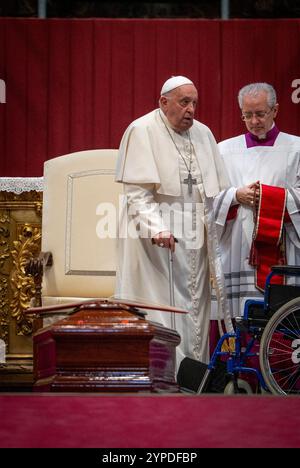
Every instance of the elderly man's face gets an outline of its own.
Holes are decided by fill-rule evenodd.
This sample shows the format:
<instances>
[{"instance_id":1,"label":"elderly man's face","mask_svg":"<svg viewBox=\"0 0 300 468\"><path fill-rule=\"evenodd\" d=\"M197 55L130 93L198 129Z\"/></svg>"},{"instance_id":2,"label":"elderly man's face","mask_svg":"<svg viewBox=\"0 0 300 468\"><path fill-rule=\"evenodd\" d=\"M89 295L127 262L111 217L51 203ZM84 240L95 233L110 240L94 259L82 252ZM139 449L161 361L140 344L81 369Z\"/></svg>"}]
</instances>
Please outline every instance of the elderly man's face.
<instances>
[{"instance_id":1,"label":"elderly man's face","mask_svg":"<svg viewBox=\"0 0 300 468\"><path fill-rule=\"evenodd\" d=\"M198 94L195 86L191 84L187 84L178 87L168 93L168 95L160 97L160 101L161 107L171 126L175 131L180 132L187 131L193 124L193 120L196 107L198 100Z\"/></svg>"},{"instance_id":2,"label":"elderly man's face","mask_svg":"<svg viewBox=\"0 0 300 468\"><path fill-rule=\"evenodd\" d=\"M273 124L274 118L276 117L278 110L278 103L272 108L268 105L267 94L265 91L262 91L255 96L246 95L243 99L242 109L242 117L249 132L261 138L265 137L266 133L270 130Z\"/></svg>"}]
</instances>

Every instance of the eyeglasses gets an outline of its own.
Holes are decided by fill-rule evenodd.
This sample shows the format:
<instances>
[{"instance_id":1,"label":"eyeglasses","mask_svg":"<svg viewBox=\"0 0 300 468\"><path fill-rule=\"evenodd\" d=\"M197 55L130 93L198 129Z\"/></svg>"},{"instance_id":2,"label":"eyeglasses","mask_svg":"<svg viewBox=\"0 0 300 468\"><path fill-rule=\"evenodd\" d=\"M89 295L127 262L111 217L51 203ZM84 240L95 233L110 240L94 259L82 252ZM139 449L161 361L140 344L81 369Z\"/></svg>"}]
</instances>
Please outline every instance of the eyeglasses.
<instances>
[{"instance_id":1,"label":"eyeglasses","mask_svg":"<svg viewBox=\"0 0 300 468\"><path fill-rule=\"evenodd\" d=\"M248 121L252 119L254 115L257 119L263 119L268 115L271 113L274 108L272 108L268 111L259 111L252 113L254 112L246 112L242 113L241 117L243 121Z\"/></svg>"}]
</instances>

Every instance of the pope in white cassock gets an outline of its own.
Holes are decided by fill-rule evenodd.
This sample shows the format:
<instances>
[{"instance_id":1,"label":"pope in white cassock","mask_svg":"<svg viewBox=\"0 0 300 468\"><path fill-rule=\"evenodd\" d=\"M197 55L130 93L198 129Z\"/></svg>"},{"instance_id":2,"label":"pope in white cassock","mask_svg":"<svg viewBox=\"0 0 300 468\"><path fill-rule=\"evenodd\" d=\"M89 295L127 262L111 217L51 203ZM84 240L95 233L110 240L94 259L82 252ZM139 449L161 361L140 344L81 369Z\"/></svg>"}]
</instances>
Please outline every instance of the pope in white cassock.
<instances>
[{"instance_id":1,"label":"pope in white cassock","mask_svg":"<svg viewBox=\"0 0 300 468\"><path fill-rule=\"evenodd\" d=\"M300 265L300 138L280 131L273 122L279 109L274 88L266 83L254 83L244 87L239 91L238 101L248 133L220 142L219 148L229 175L231 187L222 192L215 200L215 215L219 233L226 287L232 318L243 314L245 299L251 298L255 299L262 298L265 280L271 265L287 263L293 265ZM218 319L216 296L212 294L212 319Z\"/></svg>"},{"instance_id":2,"label":"pope in white cassock","mask_svg":"<svg viewBox=\"0 0 300 468\"><path fill-rule=\"evenodd\" d=\"M217 238L213 214L213 197L229 185L215 140L209 128L193 119L198 99L197 90L190 79L180 76L169 78L163 85L159 102L159 108L136 120L127 128L121 141L115 179L124 184L124 202L119 224L118 261L116 296L125 299L170 305L169 270L169 251L174 252L173 270L175 306L189 311L187 315L176 314L175 327L182 339L177 351L177 366L185 356L207 362L209 357L208 345L210 312L210 276L214 275L217 285L221 284L220 258L215 255ZM171 328L172 322L170 313L155 311L149 313L148 318Z\"/></svg>"}]
</instances>

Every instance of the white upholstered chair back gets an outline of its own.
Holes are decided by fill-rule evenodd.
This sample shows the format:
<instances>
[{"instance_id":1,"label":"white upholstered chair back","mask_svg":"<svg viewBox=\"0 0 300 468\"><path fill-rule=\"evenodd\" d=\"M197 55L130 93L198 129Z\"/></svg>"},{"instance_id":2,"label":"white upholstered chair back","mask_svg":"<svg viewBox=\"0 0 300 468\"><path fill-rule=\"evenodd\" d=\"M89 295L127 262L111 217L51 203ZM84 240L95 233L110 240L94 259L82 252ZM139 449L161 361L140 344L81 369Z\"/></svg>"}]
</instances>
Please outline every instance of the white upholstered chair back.
<instances>
[{"instance_id":1,"label":"white upholstered chair back","mask_svg":"<svg viewBox=\"0 0 300 468\"><path fill-rule=\"evenodd\" d=\"M50 251L53 255L53 266L45 268L42 289L42 305L49 305L91 298L112 296L114 292L116 264L116 235L119 200L122 190L122 185L114 182L114 173L117 150L88 150L62 156L46 161L44 167L44 187L42 233L42 252Z\"/></svg>"}]
</instances>

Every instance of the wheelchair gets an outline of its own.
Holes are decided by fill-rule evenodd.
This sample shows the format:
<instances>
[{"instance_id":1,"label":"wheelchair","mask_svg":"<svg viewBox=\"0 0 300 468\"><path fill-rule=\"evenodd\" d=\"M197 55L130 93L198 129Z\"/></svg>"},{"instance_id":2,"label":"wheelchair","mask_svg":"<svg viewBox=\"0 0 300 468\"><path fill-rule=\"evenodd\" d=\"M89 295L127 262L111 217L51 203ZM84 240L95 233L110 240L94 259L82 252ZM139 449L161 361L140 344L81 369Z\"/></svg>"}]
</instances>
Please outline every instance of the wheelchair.
<instances>
[{"instance_id":1,"label":"wheelchair","mask_svg":"<svg viewBox=\"0 0 300 468\"><path fill-rule=\"evenodd\" d=\"M208 365L201 364L202 371L200 383L194 375L192 385L186 385L184 363L178 374L178 381L181 388L187 387L195 393L199 394L214 391L212 385L220 369L223 376L223 383L222 390L226 393L253 393L254 391L250 384L241 377L251 374L256 383L256 393L271 393L277 395L295 395L300 394L300 286L272 284L272 279L275 275L300 277L300 266L273 266L266 280L264 300L247 300L244 307L243 316L235 318L235 331L231 333L225 333L219 340ZM251 366L251 361L259 358L259 365Z\"/></svg>"}]
</instances>

